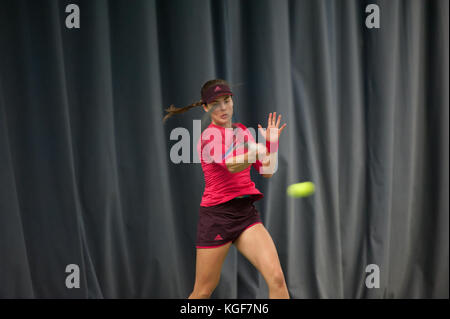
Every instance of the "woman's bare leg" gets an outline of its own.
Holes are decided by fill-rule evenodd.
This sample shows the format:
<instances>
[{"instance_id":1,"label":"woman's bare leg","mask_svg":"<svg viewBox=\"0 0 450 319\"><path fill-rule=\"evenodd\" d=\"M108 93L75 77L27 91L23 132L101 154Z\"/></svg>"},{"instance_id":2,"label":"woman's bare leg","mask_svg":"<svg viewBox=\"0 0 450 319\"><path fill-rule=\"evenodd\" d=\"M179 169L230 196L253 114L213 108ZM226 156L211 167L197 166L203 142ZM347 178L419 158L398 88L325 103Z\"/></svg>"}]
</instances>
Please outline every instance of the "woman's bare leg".
<instances>
[{"instance_id":1,"label":"woman's bare leg","mask_svg":"<svg viewBox=\"0 0 450 319\"><path fill-rule=\"evenodd\" d=\"M223 263L231 245L231 242L216 248L197 248L196 265L196 275L194 288L188 299L194 299L209 298L219 282Z\"/></svg>"},{"instance_id":2,"label":"woman's bare leg","mask_svg":"<svg viewBox=\"0 0 450 319\"><path fill-rule=\"evenodd\" d=\"M269 298L289 298L289 294L274 242L265 227L261 224L256 224L243 232L235 242L237 248L261 273L268 284L269 292Z\"/></svg>"}]
</instances>

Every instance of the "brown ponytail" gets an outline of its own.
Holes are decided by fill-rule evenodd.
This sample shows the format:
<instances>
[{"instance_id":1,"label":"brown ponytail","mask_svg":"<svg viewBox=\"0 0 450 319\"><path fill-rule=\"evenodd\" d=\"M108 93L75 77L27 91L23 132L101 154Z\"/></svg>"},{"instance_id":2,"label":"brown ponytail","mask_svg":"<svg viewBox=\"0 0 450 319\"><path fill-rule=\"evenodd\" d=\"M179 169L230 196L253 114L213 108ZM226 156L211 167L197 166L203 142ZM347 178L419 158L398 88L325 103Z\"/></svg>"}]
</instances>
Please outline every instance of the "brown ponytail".
<instances>
[{"instance_id":1,"label":"brown ponytail","mask_svg":"<svg viewBox=\"0 0 450 319\"><path fill-rule=\"evenodd\" d=\"M173 104L169 106L170 107L164 110L169 114L166 114L163 119L163 121L164 123L167 119L175 114L180 114L185 112L197 106L202 106L200 105L205 104L201 101L199 101L187 106L180 108L175 107Z\"/></svg>"},{"instance_id":2,"label":"brown ponytail","mask_svg":"<svg viewBox=\"0 0 450 319\"><path fill-rule=\"evenodd\" d=\"M180 108L175 107L173 104L169 106L170 107L164 110L168 113L162 118L164 123L167 119L175 114L180 114L185 112L197 106L202 106L200 105L206 104L201 100L199 101L194 103L188 106L187 106ZM214 85L223 84L229 85L228 84L225 80L221 79L214 79L206 82L202 87L201 92L201 97L208 88Z\"/></svg>"}]
</instances>

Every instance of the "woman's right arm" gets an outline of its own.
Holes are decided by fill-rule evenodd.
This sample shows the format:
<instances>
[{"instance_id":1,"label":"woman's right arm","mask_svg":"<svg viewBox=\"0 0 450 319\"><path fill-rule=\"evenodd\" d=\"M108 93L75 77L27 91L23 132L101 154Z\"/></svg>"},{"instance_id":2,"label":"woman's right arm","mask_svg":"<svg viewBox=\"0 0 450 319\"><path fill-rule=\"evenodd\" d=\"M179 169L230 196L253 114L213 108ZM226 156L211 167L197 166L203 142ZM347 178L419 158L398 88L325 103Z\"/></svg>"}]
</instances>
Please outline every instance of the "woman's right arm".
<instances>
[{"instance_id":1,"label":"woman's right arm","mask_svg":"<svg viewBox=\"0 0 450 319\"><path fill-rule=\"evenodd\" d=\"M254 163L261 157L264 152L265 154L267 150L265 145L249 142L248 146L248 150L246 153L235 156L230 157L225 160L226 166L230 173L237 173L244 170Z\"/></svg>"}]
</instances>

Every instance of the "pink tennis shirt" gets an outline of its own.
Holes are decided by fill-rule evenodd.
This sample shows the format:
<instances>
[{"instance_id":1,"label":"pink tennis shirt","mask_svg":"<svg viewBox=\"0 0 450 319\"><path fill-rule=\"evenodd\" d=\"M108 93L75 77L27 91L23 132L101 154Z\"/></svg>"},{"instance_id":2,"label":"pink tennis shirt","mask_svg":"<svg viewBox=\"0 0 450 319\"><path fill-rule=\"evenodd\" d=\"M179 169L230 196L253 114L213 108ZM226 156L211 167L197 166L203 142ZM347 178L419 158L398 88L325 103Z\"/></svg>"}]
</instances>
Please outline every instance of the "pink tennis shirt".
<instances>
[{"instance_id":1,"label":"pink tennis shirt","mask_svg":"<svg viewBox=\"0 0 450 319\"><path fill-rule=\"evenodd\" d=\"M230 157L245 153L247 151L242 147L238 147L244 142L255 142L252 134L242 123L233 123L234 128L225 128L211 123L202 133L197 145L197 149L203 170L205 183L205 187L200 206L208 207L217 205L228 201L236 197L244 195L251 195L256 200L263 198L263 194L256 188L250 177L250 170L252 166L256 168L258 172L262 162L257 161L242 171L237 173L230 173L226 166L225 161ZM238 146L235 150L235 146Z\"/></svg>"}]
</instances>

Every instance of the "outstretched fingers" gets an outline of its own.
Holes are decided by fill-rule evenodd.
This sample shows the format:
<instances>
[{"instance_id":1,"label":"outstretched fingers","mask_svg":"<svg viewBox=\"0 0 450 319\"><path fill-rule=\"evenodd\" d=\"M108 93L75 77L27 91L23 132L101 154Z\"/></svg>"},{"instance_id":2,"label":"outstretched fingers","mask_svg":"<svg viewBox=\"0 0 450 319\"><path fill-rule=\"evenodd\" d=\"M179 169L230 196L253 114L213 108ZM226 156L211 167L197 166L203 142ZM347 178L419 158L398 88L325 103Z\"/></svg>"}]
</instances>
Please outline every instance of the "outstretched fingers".
<instances>
[{"instance_id":1,"label":"outstretched fingers","mask_svg":"<svg viewBox=\"0 0 450 319\"><path fill-rule=\"evenodd\" d=\"M258 124L258 128L260 132L263 136L266 136L267 132L267 130L268 129L274 128L278 129L278 137L287 125L286 123L279 127L281 123L282 116L283 115L279 114L277 119L276 112L272 112L274 113L269 113L267 127L265 130L260 124Z\"/></svg>"}]
</instances>

